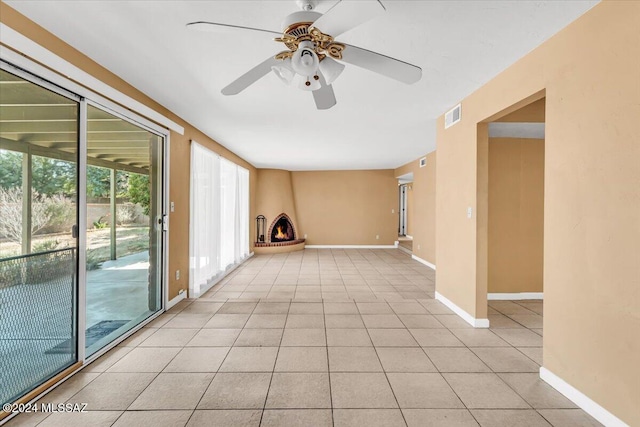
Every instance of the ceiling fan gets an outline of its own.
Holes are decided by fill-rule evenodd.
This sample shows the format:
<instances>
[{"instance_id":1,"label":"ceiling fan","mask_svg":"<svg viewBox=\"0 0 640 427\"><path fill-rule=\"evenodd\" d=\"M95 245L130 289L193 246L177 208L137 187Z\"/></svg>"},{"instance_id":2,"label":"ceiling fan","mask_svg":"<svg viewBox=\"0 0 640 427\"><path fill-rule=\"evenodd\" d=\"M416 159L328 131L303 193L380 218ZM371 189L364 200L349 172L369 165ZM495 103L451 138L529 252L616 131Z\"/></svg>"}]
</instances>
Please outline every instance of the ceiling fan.
<instances>
[{"instance_id":1,"label":"ceiling fan","mask_svg":"<svg viewBox=\"0 0 640 427\"><path fill-rule=\"evenodd\" d=\"M420 80L422 72L420 67L371 51L336 41L334 38L374 17L385 9L380 0L340 0L324 14L313 11L319 0L295 0L302 10L289 15L284 19L282 33L269 30L219 23L203 21L188 23L187 27L191 29L217 32L222 31L252 31L267 36L276 36L273 40L284 44L288 49L268 58L222 89L222 95L236 95L272 71L287 85L295 86L306 91L311 91L318 109L328 109L336 104L332 83L341 73L345 67L344 63L351 64L408 84L414 83Z\"/></svg>"}]
</instances>

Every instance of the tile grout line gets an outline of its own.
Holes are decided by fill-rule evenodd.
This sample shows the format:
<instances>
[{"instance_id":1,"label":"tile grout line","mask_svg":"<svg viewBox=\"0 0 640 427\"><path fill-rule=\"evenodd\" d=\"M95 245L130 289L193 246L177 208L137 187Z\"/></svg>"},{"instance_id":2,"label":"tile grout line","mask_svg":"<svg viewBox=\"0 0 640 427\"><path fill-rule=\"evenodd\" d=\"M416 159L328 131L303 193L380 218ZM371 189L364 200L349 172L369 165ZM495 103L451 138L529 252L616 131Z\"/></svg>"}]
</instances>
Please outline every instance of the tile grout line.
<instances>
[{"instance_id":1,"label":"tile grout line","mask_svg":"<svg viewBox=\"0 0 640 427\"><path fill-rule=\"evenodd\" d=\"M114 423L118 421L127 411L131 406L148 388L171 363L186 346L191 340L193 337L183 346L182 345L182 349L177 352L171 360L169 360L162 370L159 372L157 374L154 378L136 398L132 402L127 408L126 410L122 412L122 413ZM192 411L187 421L187 424L195 412L199 403L200 399ZM193 301L189 304L188 304L181 310L176 313L176 316L182 312L193 303ZM205 389L203 393L204 396L204 394L210 385L214 378L216 376L215 372L211 380ZM212 314L211 318L216 314L219 309L219 307L217 311ZM163 329L161 328L169 322L165 322L159 329ZM197 330L200 331L203 329L204 325ZM147 339L151 337L151 336L155 334L151 334ZM139 343L142 344L146 339ZM172 321L175 316L173 318L168 321ZM194 336L197 335L198 331ZM139 345L135 347L137 348Z\"/></svg>"},{"instance_id":2,"label":"tile grout line","mask_svg":"<svg viewBox=\"0 0 640 427\"><path fill-rule=\"evenodd\" d=\"M159 376L163 371L177 356L181 351L180 349L164 366L160 371L156 373L152 380L144 387L122 412L111 425L115 424L128 410L133 404L149 387ZM140 345L150 338L164 326L164 323L161 327L157 328L158 330L147 337L134 347L134 350L141 347ZM194 302L189 302L185 307L175 313L176 315L182 312L186 307L190 306ZM169 347L144 347L147 348L171 348ZM131 353L131 351L122 357L123 358ZM127 372L130 373L139 373L137 372ZM175 316L168 320L172 320ZM107 372L104 370L103 374ZM121 373L127 373L126 371Z\"/></svg>"},{"instance_id":3,"label":"tile grout line","mask_svg":"<svg viewBox=\"0 0 640 427\"><path fill-rule=\"evenodd\" d=\"M335 427L335 415L333 401L333 397L331 379L331 372L329 363L329 352L327 328L326 320L325 301L322 301L322 307L323 319L325 343L325 351L327 358L327 375L329 386L329 393L331 409L331 422L333 427Z\"/></svg>"},{"instance_id":4,"label":"tile grout line","mask_svg":"<svg viewBox=\"0 0 640 427\"><path fill-rule=\"evenodd\" d=\"M289 315L291 308L291 302L290 300L286 316L282 334L280 340L280 344L277 349L276 356L274 360L269 383L266 394L264 400L263 406L260 418L259 426L262 425L263 417L264 419L264 414L267 409L266 407L269 395L270 394L276 367L278 359L282 341L288 320Z\"/></svg>"},{"instance_id":5,"label":"tile grout line","mask_svg":"<svg viewBox=\"0 0 640 427\"><path fill-rule=\"evenodd\" d=\"M191 419L195 413L203 398L206 394L211 385L220 372L220 369L231 352L235 343L239 337L244 327L243 327L234 340L222 361L221 362L209 383L198 400L185 426L191 421ZM227 298L227 301L220 307L216 311L211 318L217 314L222 307L229 302ZM245 326L251 316L251 313L245 322ZM253 312L257 306L257 304L255 305L252 311ZM199 329L201 330L205 329L204 326Z\"/></svg>"},{"instance_id":6,"label":"tile grout line","mask_svg":"<svg viewBox=\"0 0 640 427\"><path fill-rule=\"evenodd\" d=\"M265 266L269 266L269 261L277 259L277 263L280 267L278 271L275 275L276 277L271 284L266 297L255 298L256 304L241 328L233 343L221 363L220 366L227 360L229 353L235 346L238 341L240 336L246 329L247 322L255 312L259 303L278 302L287 299L289 306L285 320L285 326L280 337L280 342L271 374L271 379L263 407L260 421L262 422L263 416L266 409L266 404L271 387L277 361L286 329L286 323L290 313L290 309L295 299L296 292L305 292L304 288L297 285L292 298L286 298L274 297L274 300L270 300L269 294L272 290L279 275L288 268L300 266L297 273L298 279L303 273L303 265L308 264L309 257L313 259L312 263L318 266L318 274L320 278L320 295L319 302L323 304L322 313L324 322L326 315L325 304L336 302L348 302L355 303L360 317L362 320L362 315L357 304L362 302L369 303L373 302L384 303L390 306L393 302L416 302L426 309L427 313L422 313L433 316L437 323L441 324L441 320L434 316L423 304L420 300L432 300L432 298L407 298L402 293L417 292L412 290L407 290L409 285L415 288L422 289L431 287L434 283L416 282L414 271L419 274L422 272L410 267L410 263L406 263L400 262L401 257L394 255L388 257L388 254L375 251L367 250L348 251L342 250L329 250L331 259L329 262L321 251L314 252L312 256L291 257L288 253L284 258L271 255L264 263L260 263L259 271L254 274L253 271L246 271L254 275L250 281L250 282L260 277L261 274L267 274L272 275L273 271L263 271ZM359 284L345 284L343 279L341 285L330 283L323 284L320 270L327 271L330 278L337 273L342 279L344 274L343 271L351 271L348 269L355 269L354 273L365 283ZM396 401L397 407L401 411L405 424L404 413L398 402L388 377L387 372L382 365L380 357L378 353L378 347L382 348L385 346L374 346L368 328L364 325L368 336L380 364ZM346 292L346 297L340 297L335 300L331 298L327 299L324 298L325 286L339 286L345 290L340 293ZM362 287L366 286L373 295L372 297L364 296L366 297L351 296L349 289L353 287ZM403 275L403 271L408 274L406 286L401 283L393 284L391 272L386 269L390 267L392 268L394 275L398 274ZM370 276L375 271L386 280L387 284L369 284L364 276ZM506 342L507 347L481 346L481 348L515 348L521 354L534 363L539 366L536 361L532 359L513 344ZM403 329L409 332L413 339L417 341L411 330L407 327L407 323L400 316L392 306L391 310L398 318L403 326ZM233 298L225 297L223 304L230 302L254 302L254 298ZM333 401L331 386L331 373L328 365L329 389L331 403L332 421L335 425ZM539 334L516 320L496 309L491 307L495 312L508 318L525 329L529 330L539 336ZM327 357L327 363L329 366L329 351L327 331L327 325L325 321L323 330L325 334L324 341ZM439 371L426 352L427 347L419 346L427 358L434 366L437 372L444 378L443 373ZM462 342L462 347L457 347L443 346L438 348L464 348L470 351L477 357L473 351L473 348ZM243 285L246 287L238 294L257 292L265 292L251 289L250 285ZM505 385L528 404L528 409L522 410L531 410L531 405L512 387L507 384ZM176 358L179 353L187 347L184 344L180 349L167 364L164 369ZM419 329L440 329L449 331L451 333L452 329L442 324L443 328L416 328ZM501 382L505 382L500 376L501 372L497 372L489 367L489 371L500 378ZM79 390L83 390L88 385L107 371L98 373L97 377L89 383ZM543 316L517 303L514 303L520 306L536 315ZM372 286L382 288L380 291L373 291ZM312 298L307 302L318 302L318 298ZM238 269L231 278L242 272L242 270ZM494 335L502 339L494 330L490 330ZM185 307L176 314L184 314ZM162 371L159 371L151 382L153 382ZM190 420L196 410L193 410L189 419ZM467 411L471 410L462 402ZM197 328L199 331L204 329L204 326ZM445 379L449 387L453 389L447 380ZM292 260L291 265L288 265L288 260ZM124 412L115 421L116 423L124 413ZM457 397L461 400L457 393L453 390ZM134 401L145 391L143 390ZM357 290L352 292L357 293L362 291ZM219 367L213 379L219 372ZM206 389L200 399L200 401L206 392ZM251 267L251 263L244 267ZM224 287L219 290L224 292ZM117 363L124 355L113 364ZM140 348L138 345L133 348ZM539 411L533 408L538 414ZM304 273L307 274L316 274L314 273ZM212 383L209 383L208 389ZM499 407L495 410L501 410ZM289 269L285 272L289 273ZM429 291L427 289L427 297ZM383 271L378 270L382 268Z\"/></svg>"},{"instance_id":7,"label":"tile grout line","mask_svg":"<svg viewBox=\"0 0 640 427\"><path fill-rule=\"evenodd\" d=\"M398 409L406 426L408 425L403 411L402 410L395 392L391 384L386 371L378 353L377 349L370 334L368 329L365 323L365 329L368 335L373 347L374 352L379 363L381 367L382 371L396 403ZM360 308L356 302L356 307L361 317L362 315ZM389 308L393 311L390 305Z\"/></svg>"}]
</instances>

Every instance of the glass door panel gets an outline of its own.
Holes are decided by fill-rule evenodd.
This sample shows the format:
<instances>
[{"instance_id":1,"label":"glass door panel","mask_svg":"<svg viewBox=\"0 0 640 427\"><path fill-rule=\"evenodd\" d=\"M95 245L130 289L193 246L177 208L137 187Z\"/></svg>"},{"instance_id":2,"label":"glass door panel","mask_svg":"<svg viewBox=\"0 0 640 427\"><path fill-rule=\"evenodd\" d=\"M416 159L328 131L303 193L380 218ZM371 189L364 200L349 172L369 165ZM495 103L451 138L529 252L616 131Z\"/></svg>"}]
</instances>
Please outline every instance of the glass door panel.
<instances>
[{"instance_id":1,"label":"glass door panel","mask_svg":"<svg viewBox=\"0 0 640 427\"><path fill-rule=\"evenodd\" d=\"M121 118L93 106L89 104L87 112L87 234L86 337L87 357L129 330L160 309L161 305L162 205L162 162L163 138Z\"/></svg>"},{"instance_id":2,"label":"glass door panel","mask_svg":"<svg viewBox=\"0 0 640 427\"><path fill-rule=\"evenodd\" d=\"M77 177L79 102L59 94L0 69L0 400L3 404L14 401L62 371L77 361L77 217Z\"/></svg>"}]
</instances>

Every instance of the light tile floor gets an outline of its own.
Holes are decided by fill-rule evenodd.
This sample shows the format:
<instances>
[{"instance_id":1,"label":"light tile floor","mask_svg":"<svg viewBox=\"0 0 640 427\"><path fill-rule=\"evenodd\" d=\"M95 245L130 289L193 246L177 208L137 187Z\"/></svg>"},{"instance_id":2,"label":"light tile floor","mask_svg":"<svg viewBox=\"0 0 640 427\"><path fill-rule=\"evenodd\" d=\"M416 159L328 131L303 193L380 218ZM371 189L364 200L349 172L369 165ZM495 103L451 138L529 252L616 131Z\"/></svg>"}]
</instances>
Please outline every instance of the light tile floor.
<instances>
[{"instance_id":1,"label":"light tile floor","mask_svg":"<svg viewBox=\"0 0 640 427\"><path fill-rule=\"evenodd\" d=\"M9 422L9 426L234 426L594 426L601 425L537 377L542 358L542 301L491 301L489 309L491 329L474 329L433 298L435 272L398 250L308 250L291 254L253 257L198 301L184 300L43 398L46 402L87 402L88 414L23 414Z\"/></svg>"}]
</instances>

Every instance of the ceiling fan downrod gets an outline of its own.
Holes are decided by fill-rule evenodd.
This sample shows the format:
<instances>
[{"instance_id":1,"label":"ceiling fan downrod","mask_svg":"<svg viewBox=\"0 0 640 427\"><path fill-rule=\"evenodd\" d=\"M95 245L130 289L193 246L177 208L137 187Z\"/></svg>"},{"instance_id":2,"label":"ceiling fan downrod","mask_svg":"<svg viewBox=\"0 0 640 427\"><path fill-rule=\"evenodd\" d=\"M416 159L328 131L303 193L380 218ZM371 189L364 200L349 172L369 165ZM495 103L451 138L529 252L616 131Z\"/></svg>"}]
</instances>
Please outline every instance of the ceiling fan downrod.
<instances>
[{"instance_id":1,"label":"ceiling fan downrod","mask_svg":"<svg viewBox=\"0 0 640 427\"><path fill-rule=\"evenodd\" d=\"M297 5L299 6L302 11L310 11L314 10L317 4L317 0L296 0Z\"/></svg>"}]
</instances>

